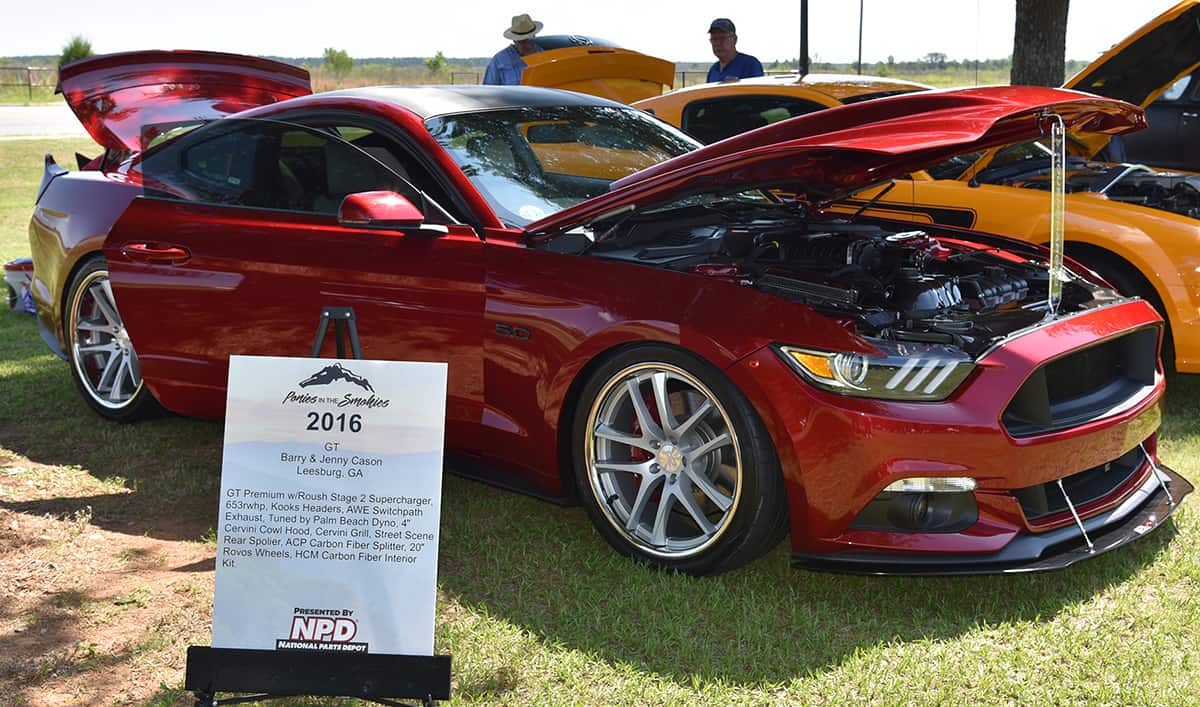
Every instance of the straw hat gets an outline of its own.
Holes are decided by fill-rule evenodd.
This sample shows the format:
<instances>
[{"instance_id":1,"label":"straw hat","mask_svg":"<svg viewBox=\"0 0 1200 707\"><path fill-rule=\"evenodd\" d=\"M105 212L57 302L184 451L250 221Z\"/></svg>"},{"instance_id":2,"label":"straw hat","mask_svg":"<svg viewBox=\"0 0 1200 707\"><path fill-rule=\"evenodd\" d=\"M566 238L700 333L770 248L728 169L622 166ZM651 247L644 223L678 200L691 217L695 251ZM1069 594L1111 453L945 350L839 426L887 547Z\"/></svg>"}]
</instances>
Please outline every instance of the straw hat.
<instances>
[{"instance_id":1,"label":"straw hat","mask_svg":"<svg viewBox=\"0 0 1200 707\"><path fill-rule=\"evenodd\" d=\"M543 27L543 23L532 20L529 14L521 14L512 17L512 22L511 27L503 32L504 37L513 41L519 41L533 38Z\"/></svg>"}]
</instances>

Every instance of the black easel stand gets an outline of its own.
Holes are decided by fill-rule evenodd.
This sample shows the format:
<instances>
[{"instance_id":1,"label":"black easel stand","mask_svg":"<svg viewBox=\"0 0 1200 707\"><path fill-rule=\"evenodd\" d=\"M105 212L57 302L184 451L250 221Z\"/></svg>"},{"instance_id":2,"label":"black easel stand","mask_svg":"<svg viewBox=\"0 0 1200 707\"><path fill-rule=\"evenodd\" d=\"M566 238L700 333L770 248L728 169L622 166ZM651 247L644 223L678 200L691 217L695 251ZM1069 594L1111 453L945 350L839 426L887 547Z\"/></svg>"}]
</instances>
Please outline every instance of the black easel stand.
<instances>
[{"instance_id":1,"label":"black easel stand","mask_svg":"<svg viewBox=\"0 0 1200 707\"><path fill-rule=\"evenodd\" d=\"M211 707L296 696L352 697L386 705L403 705L397 699L413 699L428 707L450 698L451 655L422 656L293 650L259 650L188 646L184 689L195 694L195 707ZM334 321L337 357L345 358L344 336L348 336L353 358L361 359L361 352L353 309L346 307L326 307L322 311L311 357L319 357L330 320ZM216 699L217 692L255 693L247 696Z\"/></svg>"},{"instance_id":2,"label":"black easel stand","mask_svg":"<svg viewBox=\"0 0 1200 707\"><path fill-rule=\"evenodd\" d=\"M403 704L385 698L415 699L424 705L433 705L436 700L448 700L450 696L451 657L447 655L423 656L236 649L189 646L184 688L196 695L195 707L231 704L301 695L353 697L387 705ZM216 692L249 692L255 695L216 700Z\"/></svg>"},{"instance_id":3,"label":"black easel stand","mask_svg":"<svg viewBox=\"0 0 1200 707\"><path fill-rule=\"evenodd\" d=\"M325 307L322 311L316 335L310 357L319 358L330 320L334 321L335 331L336 357L340 359L345 358L345 345L343 337L348 334L353 359L362 359L361 351L353 308L348 307Z\"/></svg>"}]
</instances>

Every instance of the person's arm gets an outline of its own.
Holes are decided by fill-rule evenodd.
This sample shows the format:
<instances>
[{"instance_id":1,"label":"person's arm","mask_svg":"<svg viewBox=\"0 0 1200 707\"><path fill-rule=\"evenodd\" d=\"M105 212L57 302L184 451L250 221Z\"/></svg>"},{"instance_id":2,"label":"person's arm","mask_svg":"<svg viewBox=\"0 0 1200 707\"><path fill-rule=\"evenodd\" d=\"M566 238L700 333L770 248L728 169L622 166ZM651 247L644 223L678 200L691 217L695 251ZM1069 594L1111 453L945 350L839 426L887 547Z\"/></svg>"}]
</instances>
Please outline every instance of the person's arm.
<instances>
[{"instance_id":1,"label":"person's arm","mask_svg":"<svg viewBox=\"0 0 1200 707\"><path fill-rule=\"evenodd\" d=\"M482 83L486 85L498 85L502 83L502 81L498 67L498 57L493 57L486 68Z\"/></svg>"}]
</instances>

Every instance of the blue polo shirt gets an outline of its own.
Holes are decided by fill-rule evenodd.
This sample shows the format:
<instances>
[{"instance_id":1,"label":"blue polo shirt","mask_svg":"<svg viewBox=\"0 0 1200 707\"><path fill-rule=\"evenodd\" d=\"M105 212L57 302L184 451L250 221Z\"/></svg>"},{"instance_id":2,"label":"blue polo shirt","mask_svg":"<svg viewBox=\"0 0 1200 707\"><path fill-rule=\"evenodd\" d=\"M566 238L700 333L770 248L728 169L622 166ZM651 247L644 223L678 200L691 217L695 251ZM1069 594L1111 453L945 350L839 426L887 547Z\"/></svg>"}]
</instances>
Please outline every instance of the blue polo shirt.
<instances>
[{"instance_id":1,"label":"blue polo shirt","mask_svg":"<svg viewBox=\"0 0 1200 707\"><path fill-rule=\"evenodd\" d=\"M483 84L492 85L520 85L523 72L526 67L526 64L514 46L511 44L494 56L487 66L483 80ZM540 46L535 45L534 54L543 51Z\"/></svg>"},{"instance_id":2,"label":"blue polo shirt","mask_svg":"<svg viewBox=\"0 0 1200 707\"><path fill-rule=\"evenodd\" d=\"M721 70L719 61L713 63L708 72L707 79L709 83L732 79L750 78L764 75L764 70L759 60L753 56L738 52L732 61Z\"/></svg>"}]
</instances>

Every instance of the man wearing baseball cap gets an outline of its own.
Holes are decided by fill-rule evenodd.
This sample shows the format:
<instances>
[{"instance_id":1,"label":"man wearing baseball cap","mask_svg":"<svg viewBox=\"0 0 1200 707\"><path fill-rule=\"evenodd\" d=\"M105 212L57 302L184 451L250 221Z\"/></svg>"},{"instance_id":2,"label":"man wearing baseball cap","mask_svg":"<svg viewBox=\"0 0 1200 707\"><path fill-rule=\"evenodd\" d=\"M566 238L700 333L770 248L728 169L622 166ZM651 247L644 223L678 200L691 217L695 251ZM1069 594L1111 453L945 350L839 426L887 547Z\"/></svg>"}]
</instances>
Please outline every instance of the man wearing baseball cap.
<instances>
[{"instance_id":1,"label":"man wearing baseball cap","mask_svg":"<svg viewBox=\"0 0 1200 707\"><path fill-rule=\"evenodd\" d=\"M534 43L533 39L543 26L542 22L532 20L529 14L521 14L512 17L511 25L502 35L513 42L493 57L486 68L483 83L494 85L519 85L526 65L522 57L542 51L541 47Z\"/></svg>"},{"instance_id":2,"label":"man wearing baseball cap","mask_svg":"<svg viewBox=\"0 0 1200 707\"><path fill-rule=\"evenodd\" d=\"M712 21L708 30L712 50L717 59L710 68L707 77L708 82L764 76L763 67L758 59L753 56L738 52L736 47L737 41L736 27L729 18L718 18Z\"/></svg>"}]
</instances>

